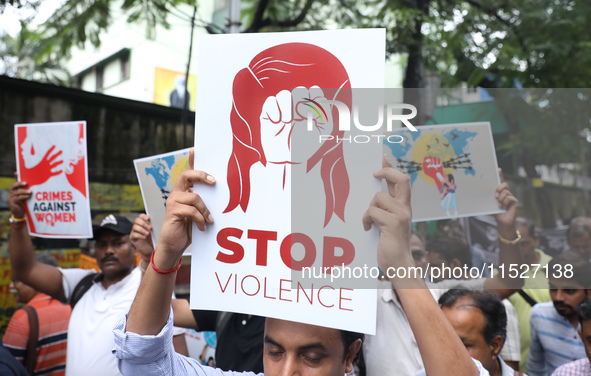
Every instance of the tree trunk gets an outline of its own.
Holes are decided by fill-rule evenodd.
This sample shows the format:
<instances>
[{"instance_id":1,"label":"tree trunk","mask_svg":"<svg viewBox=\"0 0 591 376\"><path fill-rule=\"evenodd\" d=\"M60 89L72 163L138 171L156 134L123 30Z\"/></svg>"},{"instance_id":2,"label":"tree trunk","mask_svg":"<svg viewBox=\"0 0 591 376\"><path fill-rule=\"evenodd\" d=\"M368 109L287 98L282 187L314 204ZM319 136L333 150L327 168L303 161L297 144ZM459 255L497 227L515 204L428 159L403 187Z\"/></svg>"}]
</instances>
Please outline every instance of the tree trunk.
<instances>
[{"instance_id":1,"label":"tree trunk","mask_svg":"<svg viewBox=\"0 0 591 376\"><path fill-rule=\"evenodd\" d=\"M547 228L551 228L556 226L556 222L555 213L552 201L548 192L545 186L537 188L533 188L535 202L538 213L542 223L542 227ZM525 152L521 159L521 163L524 168L529 181L536 178L540 180L540 176L535 168L535 165Z\"/></svg>"},{"instance_id":2,"label":"tree trunk","mask_svg":"<svg viewBox=\"0 0 591 376\"><path fill-rule=\"evenodd\" d=\"M403 82L404 93L404 101L405 103L414 105L417 110L417 114L414 120L416 124L421 125L425 124L428 119L422 110L422 106L421 95L425 95L420 89L424 88L424 68L423 49L424 37L421 30L423 23L422 15L415 17L414 24L413 41L407 47L408 55L407 65ZM416 0L414 6L426 16L428 13L428 8L430 0Z\"/></svg>"}]
</instances>

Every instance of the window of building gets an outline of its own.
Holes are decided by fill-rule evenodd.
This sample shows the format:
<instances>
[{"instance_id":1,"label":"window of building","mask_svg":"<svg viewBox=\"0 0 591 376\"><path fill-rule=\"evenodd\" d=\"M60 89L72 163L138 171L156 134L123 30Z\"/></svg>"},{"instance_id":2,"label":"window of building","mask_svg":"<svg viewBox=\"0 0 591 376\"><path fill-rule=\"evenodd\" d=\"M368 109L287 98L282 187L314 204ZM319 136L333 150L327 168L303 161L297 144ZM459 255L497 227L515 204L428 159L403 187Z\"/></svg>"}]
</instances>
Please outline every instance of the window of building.
<instances>
[{"instance_id":1,"label":"window of building","mask_svg":"<svg viewBox=\"0 0 591 376\"><path fill-rule=\"evenodd\" d=\"M130 73L129 71L130 67L129 58L129 51L126 52L128 53L123 54L120 59L121 71L121 80L123 80L129 78Z\"/></svg>"},{"instance_id":2,"label":"window of building","mask_svg":"<svg viewBox=\"0 0 591 376\"><path fill-rule=\"evenodd\" d=\"M124 48L101 60L96 62L76 75L77 81L77 86L83 90L90 91L101 92L109 89L123 81L127 80L130 76L130 48Z\"/></svg>"},{"instance_id":3,"label":"window of building","mask_svg":"<svg viewBox=\"0 0 591 376\"><path fill-rule=\"evenodd\" d=\"M104 78L104 66L97 66L96 69L96 91L98 91L102 89L103 88Z\"/></svg>"}]
</instances>

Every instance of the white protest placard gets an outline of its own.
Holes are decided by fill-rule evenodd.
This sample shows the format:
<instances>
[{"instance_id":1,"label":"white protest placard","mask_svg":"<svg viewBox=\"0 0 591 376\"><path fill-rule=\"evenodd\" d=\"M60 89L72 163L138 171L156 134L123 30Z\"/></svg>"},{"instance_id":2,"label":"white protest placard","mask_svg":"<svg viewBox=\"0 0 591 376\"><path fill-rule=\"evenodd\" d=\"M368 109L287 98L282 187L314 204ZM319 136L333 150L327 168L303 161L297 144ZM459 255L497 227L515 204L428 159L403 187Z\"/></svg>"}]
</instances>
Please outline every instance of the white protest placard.
<instances>
[{"instance_id":1,"label":"white protest placard","mask_svg":"<svg viewBox=\"0 0 591 376\"><path fill-rule=\"evenodd\" d=\"M488 122L424 126L417 127L418 132L411 132L405 128L396 129L392 133L402 136L405 141L398 144L386 144L396 163L396 168L410 175L411 181L413 218L414 222L501 213L495 198L495 190L500 183L497 160L490 126Z\"/></svg>"},{"instance_id":2,"label":"white protest placard","mask_svg":"<svg viewBox=\"0 0 591 376\"><path fill-rule=\"evenodd\" d=\"M199 193L215 218L203 233L194 228L191 285L191 308L239 312L371 334L375 332L376 304L376 278L378 274L376 256L378 233L375 228L367 232L363 231L362 216L381 184L371 174L381 168L382 141L356 142L354 136L362 133L358 128L342 131L336 106L327 102L338 102L351 111L356 100L351 88L384 87L385 31L373 29L205 36L200 41L195 139L195 168L209 173L216 178L215 186L195 185L195 192ZM345 275L348 271L330 267L343 265L349 269L350 279Z\"/></svg>"},{"instance_id":3,"label":"white protest placard","mask_svg":"<svg viewBox=\"0 0 591 376\"><path fill-rule=\"evenodd\" d=\"M27 183L33 195L25 203L27 222L30 235L49 238L93 238L88 183L86 135L86 121L66 122L23 124L15 124L15 138L18 179Z\"/></svg>"},{"instance_id":4,"label":"white protest placard","mask_svg":"<svg viewBox=\"0 0 591 376\"><path fill-rule=\"evenodd\" d=\"M134 160L134 164L143 199L146 212L150 217L150 222L152 226L152 238L154 246L157 243L164 218L166 201L180 173L188 168L189 148L172 152Z\"/></svg>"}]
</instances>

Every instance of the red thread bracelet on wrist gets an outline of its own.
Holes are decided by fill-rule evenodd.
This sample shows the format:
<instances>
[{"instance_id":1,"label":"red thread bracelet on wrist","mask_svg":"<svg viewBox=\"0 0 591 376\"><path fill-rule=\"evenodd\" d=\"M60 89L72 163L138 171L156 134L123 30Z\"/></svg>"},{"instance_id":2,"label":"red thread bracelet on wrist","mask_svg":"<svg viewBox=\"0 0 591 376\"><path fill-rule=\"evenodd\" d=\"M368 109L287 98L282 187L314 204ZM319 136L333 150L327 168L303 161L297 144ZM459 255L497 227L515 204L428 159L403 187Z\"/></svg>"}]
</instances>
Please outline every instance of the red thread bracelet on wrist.
<instances>
[{"instance_id":1,"label":"red thread bracelet on wrist","mask_svg":"<svg viewBox=\"0 0 591 376\"><path fill-rule=\"evenodd\" d=\"M178 265L173 269L166 271L162 271L156 268L154 262L154 258L155 250L154 250L151 256L151 261L150 259L151 266L153 270L160 274L167 274L175 272L179 270L181 266L182 262L182 256L181 258Z\"/></svg>"},{"instance_id":2,"label":"red thread bracelet on wrist","mask_svg":"<svg viewBox=\"0 0 591 376\"><path fill-rule=\"evenodd\" d=\"M140 259L144 261L149 263L151 262L151 258L145 258L141 253L140 255Z\"/></svg>"},{"instance_id":3,"label":"red thread bracelet on wrist","mask_svg":"<svg viewBox=\"0 0 591 376\"><path fill-rule=\"evenodd\" d=\"M10 223L10 227L14 229L21 229L25 227L26 226L26 222L21 222L17 223Z\"/></svg>"}]
</instances>

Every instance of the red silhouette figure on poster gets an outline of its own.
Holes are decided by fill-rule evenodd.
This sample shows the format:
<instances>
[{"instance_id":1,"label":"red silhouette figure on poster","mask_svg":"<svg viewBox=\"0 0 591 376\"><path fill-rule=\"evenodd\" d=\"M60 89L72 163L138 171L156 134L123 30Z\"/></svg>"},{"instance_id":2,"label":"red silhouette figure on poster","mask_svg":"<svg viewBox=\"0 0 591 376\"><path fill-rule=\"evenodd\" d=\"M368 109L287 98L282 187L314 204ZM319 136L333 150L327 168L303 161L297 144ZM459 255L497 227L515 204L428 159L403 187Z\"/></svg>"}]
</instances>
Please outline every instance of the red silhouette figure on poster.
<instances>
[{"instance_id":1,"label":"red silhouette figure on poster","mask_svg":"<svg viewBox=\"0 0 591 376\"><path fill-rule=\"evenodd\" d=\"M20 179L28 183L29 187L43 184L53 177L65 173L67 181L86 198L85 162L84 157L85 148L84 141L84 126L81 122L79 125L79 133L77 142L73 145L68 145L67 148L70 149L68 156L63 156L63 150L56 150L56 144L52 145L44 152L48 145L35 145L35 141L31 138L27 137L27 127L18 127L18 143L20 147L19 159L20 173ZM68 158L66 165L63 165L64 158Z\"/></svg>"},{"instance_id":2,"label":"red silhouette figure on poster","mask_svg":"<svg viewBox=\"0 0 591 376\"><path fill-rule=\"evenodd\" d=\"M86 166L85 157L86 153L85 130L84 123L74 124L67 124L18 126L16 130L17 134L19 169L20 180L26 182L33 193L32 197L27 201L26 210L28 223L33 234L38 234L58 236L63 235L90 235L90 218L87 197Z\"/></svg>"},{"instance_id":3,"label":"red silhouette figure on poster","mask_svg":"<svg viewBox=\"0 0 591 376\"><path fill-rule=\"evenodd\" d=\"M230 194L229 202L223 213L230 212L239 206L245 213L248 208L251 188L250 169L255 163L259 162L266 167L268 163L294 164L300 162L282 161L268 161L261 139L261 128L262 110L269 98L279 97L281 92L290 91L296 87L313 88L338 88L337 93L333 100L338 100L351 109L352 103L351 86L348 75L343 65L333 54L318 46L304 43L286 43L269 48L261 52L252 59L248 67L238 71L233 82L233 105L230 118L233 135L232 153L228 165L228 183ZM306 172L310 172L316 165L320 164L320 172L326 198L324 227L329 223L334 212L344 222L345 206L350 190L349 180L343 156L342 140L344 132L339 130L337 110L335 106L331 111L333 120L332 139L325 140L306 162ZM280 132L289 132L289 139L296 123L293 118Z\"/></svg>"}]
</instances>

